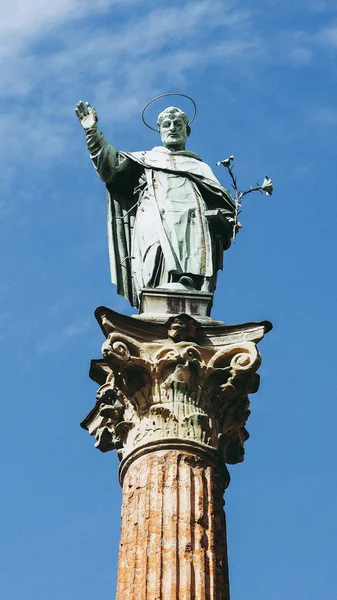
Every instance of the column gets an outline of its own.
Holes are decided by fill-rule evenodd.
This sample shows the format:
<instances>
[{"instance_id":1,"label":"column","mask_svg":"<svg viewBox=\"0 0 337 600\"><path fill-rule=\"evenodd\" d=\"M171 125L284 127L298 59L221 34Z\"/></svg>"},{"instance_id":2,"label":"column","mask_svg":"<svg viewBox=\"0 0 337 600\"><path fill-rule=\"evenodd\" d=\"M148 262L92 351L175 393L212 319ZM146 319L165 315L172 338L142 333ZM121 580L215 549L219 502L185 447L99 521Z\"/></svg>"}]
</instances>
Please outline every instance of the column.
<instances>
[{"instance_id":1,"label":"column","mask_svg":"<svg viewBox=\"0 0 337 600\"><path fill-rule=\"evenodd\" d=\"M102 348L103 359L92 361L90 376L100 384L96 405L81 424L96 439L95 446L104 453L115 448L121 461L119 475L123 490L122 523L118 571L117 600L229 600L229 587L226 532L223 496L229 481L226 463L235 464L244 459L244 443L249 436L245 426L250 413L248 394L256 392L260 383L257 373L261 360L256 344L271 327L268 322L246 324L235 326L202 326L189 315L178 315L161 324L140 322L101 307L96 315L106 338Z\"/></svg>"}]
</instances>

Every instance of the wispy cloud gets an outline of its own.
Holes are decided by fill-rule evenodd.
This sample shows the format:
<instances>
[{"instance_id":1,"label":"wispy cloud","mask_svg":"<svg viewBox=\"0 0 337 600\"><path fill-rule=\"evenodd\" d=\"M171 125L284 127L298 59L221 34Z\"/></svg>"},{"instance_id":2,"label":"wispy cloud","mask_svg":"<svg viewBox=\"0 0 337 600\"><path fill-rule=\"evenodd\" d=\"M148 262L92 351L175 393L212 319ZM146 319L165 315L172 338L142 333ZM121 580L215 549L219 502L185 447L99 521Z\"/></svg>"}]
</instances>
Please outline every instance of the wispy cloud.
<instances>
[{"instance_id":1,"label":"wispy cloud","mask_svg":"<svg viewBox=\"0 0 337 600\"><path fill-rule=\"evenodd\" d=\"M312 114L311 120L314 125L318 125L319 127L323 127L328 128L337 126L337 109L333 107L318 107Z\"/></svg>"},{"instance_id":2,"label":"wispy cloud","mask_svg":"<svg viewBox=\"0 0 337 600\"><path fill-rule=\"evenodd\" d=\"M319 44L328 48L335 50L337 50L337 22L333 23L320 29L314 37L314 41Z\"/></svg>"},{"instance_id":3,"label":"wispy cloud","mask_svg":"<svg viewBox=\"0 0 337 600\"><path fill-rule=\"evenodd\" d=\"M315 55L315 49L310 36L306 32L300 31L287 31L282 33L277 45L280 50L280 60L293 67L303 67L312 63Z\"/></svg>"},{"instance_id":4,"label":"wispy cloud","mask_svg":"<svg viewBox=\"0 0 337 600\"><path fill-rule=\"evenodd\" d=\"M80 98L89 100L98 107L101 118L119 125L122 119L132 123L147 99L165 89L185 89L193 78L202 77L203 70L216 65L221 78L227 76L228 72L244 70L254 59L276 65L281 63L296 67L306 67L325 51L335 52L337 45L337 23L315 26L313 19L309 27L298 28L298 21L279 27L275 36L261 26L256 9L248 10L236 0L225 3L221 0L184 0L168 4L163 0L159 0L154 4L149 0L143 0L140 11L138 0L60 0L56 4L42 0L19 0L15 3L6 0L1 4L0 43L0 66L2 83L0 89L3 110L0 122L0 136L7 141L0 148L0 163L7 164L2 179L14 176L23 161L40 161L43 156L43 164L62 156L74 126L73 106ZM312 15L319 13L330 16L337 9L334 3L326 0L313 0L303 6L303 14Z\"/></svg>"},{"instance_id":5,"label":"wispy cloud","mask_svg":"<svg viewBox=\"0 0 337 600\"><path fill-rule=\"evenodd\" d=\"M46 329L43 335L41 335L36 343L35 349L36 355L56 354L69 345L73 345L86 336L91 326L91 319L86 317L84 318L78 318L71 323L61 326L49 325Z\"/></svg>"},{"instance_id":6,"label":"wispy cloud","mask_svg":"<svg viewBox=\"0 0 337 600\"><path fill-rule=\"evenodd\" d=\"M21 0L18 6L5 2L0 29L3 39L0 49L0 66L2 77L0 96L9 109L0 120L0 132L2 139L7 139L6 148L0 149L0 159L8 161L8 156L12 154L29 157L54 157L62 153L73 115L73 104L81 95L99 105L101 117L117 122L123 117L135 115L148 97L164 87L184 86L192 70L200 72L210 64L218 62L220 70L234 58L245 60L250 60L254 51L258 52L261 43L254 33L251 14L233 2L225 5L219 0L189 0L172 7L159 0L154 9L152 2L143 2L141 13L137 11L135 0L101 0L95 3L84 0L62 0L55 4L39 0ZM118 28L114 26L113 8L118 12Z\"/></svg>"},{"instance_id":7,"label":"wispy cloud","mask_svg":"<svg viewBox=\"0 0 337 600\"><path fill-rule=\"evenodd\" d=\"M336 12L337 10L335 0L310 0L308 3L307 0L305 2L305 7L317 13Z\"/></svg>"},{"instance_id":8,"label":"wispy cloud","mask_svg":"<svg viewBox=\"0 0 337 600\"><path fill-rule=\"evenodd\" d=\"M321 61L324 56L326 60L330 57L334 60L337 49L337 20L331 21L331 14L329 14L329 21L326 25L321 21L318 26L316 22L305 29L300 29L287 30L281 33L278 43L276 44L278 48L283 50L282 55L287 63L297 66L306 66L315 62ZM337 7L333 10L337 13ZM323 13L323 7L321 12Z\"/></svg>"}]
</instances>

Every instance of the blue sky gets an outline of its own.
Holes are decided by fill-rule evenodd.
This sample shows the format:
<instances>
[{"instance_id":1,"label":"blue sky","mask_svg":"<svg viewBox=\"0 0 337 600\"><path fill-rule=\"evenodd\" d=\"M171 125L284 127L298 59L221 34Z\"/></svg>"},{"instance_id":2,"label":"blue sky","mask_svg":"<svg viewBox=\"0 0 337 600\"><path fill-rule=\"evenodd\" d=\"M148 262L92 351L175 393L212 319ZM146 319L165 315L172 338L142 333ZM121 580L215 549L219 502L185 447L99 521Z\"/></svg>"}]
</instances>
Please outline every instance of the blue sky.
<instances>
[{"instance_id":1,"label":"blue sky","mask_svg":"<svg viewBox=\"0 0 337 600\"><path fill-rule=\"evenodd\" d=\"M96 387L87 377L89 359L99 356L102 337L92 313L101 304L132 315L131 309L110 284L105 229L105 190L89 163L83 133L73 112L77 100L89 100L97 107L100 127L117 148L134 151L157 145L156 135L141 124L141 109L152 96L167 91L180 91L193 96L199 108L188 146L211 164L224 185L230 185L225 173L213 165L233 153L239 185L243 188L272 176L276 191L271 198L259 195L246 197L241 218L243 227L233 248L225 254L225 271L220 275L213 316L228 323L270 319L275 328L260 345L263 357L261 389L252 400L245 464L230 467L232 481L226 496L232 600L317 600L336 596L336 385L335 381L336 299L336 263L337 5L331 0L267 1L182 0L170 2L141 0L59 0L56 4L45 0L1 1L0 45L1 101L0 137L0 206L2 270L0 329L3 351L1 380L3 400L1 446L1 596L9 600L70 600L114 597L121 495L117 479L117 458L112 452L102 456L78 425L94 403Z\"/></svg>"}]
</instances>

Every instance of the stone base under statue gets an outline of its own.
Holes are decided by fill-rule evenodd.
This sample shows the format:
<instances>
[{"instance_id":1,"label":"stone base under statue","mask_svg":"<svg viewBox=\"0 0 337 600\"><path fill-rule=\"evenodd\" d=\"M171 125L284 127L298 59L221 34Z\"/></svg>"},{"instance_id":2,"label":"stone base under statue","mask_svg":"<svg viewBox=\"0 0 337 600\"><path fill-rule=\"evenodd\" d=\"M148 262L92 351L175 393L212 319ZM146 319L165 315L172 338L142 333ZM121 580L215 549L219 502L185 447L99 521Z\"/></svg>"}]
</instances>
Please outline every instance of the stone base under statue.
<instances>
[{"instance_id":1,"label":"stone base under statue","mask_svg":"<svg viewBox=\"0 0 337 600\"><path fill-rule=\"evenodd\" d=\"M213 294L186 287L179 283L172 283L162 287L152 288L144 288L141 293L140 302L140 314L133 316L144 321L157 322L165 323L169 317L180 314L189 314L200 323L205 324L223 325L223 322L212 320L210 315L213 299Z\"/></svg>"}]
</instances>

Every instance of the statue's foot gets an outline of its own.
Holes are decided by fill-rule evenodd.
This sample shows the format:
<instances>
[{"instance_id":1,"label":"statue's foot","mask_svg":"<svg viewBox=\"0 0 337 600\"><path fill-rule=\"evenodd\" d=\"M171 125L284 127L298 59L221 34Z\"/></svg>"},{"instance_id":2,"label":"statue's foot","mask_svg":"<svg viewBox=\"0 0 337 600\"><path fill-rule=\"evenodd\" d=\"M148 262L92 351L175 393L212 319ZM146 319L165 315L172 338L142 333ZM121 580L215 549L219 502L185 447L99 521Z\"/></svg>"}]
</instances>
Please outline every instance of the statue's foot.
<instances>
[{"instance_id":1,"label":"statue's foot","mask_svg":"<svg viewBox=\"0 0 337 600\"><path fill-rule=\"evenodd\" d=\"M191 289L196 289L196 285L195 282L192 277L185 275L183 275L178 281L178 282L186 287L193 288Z\"/></svg>"},{"instance_id":2,"label":"statue's foot","mask_svg":"<svg viewBox=\"0 0 337 600\"><path fill-rule=\"evenodd\" d=\"M204 277L203 282L201 287L201 291L203 292L212 293L211 286L211 278L209 277Z\"/></svg>"}]
</instances>

